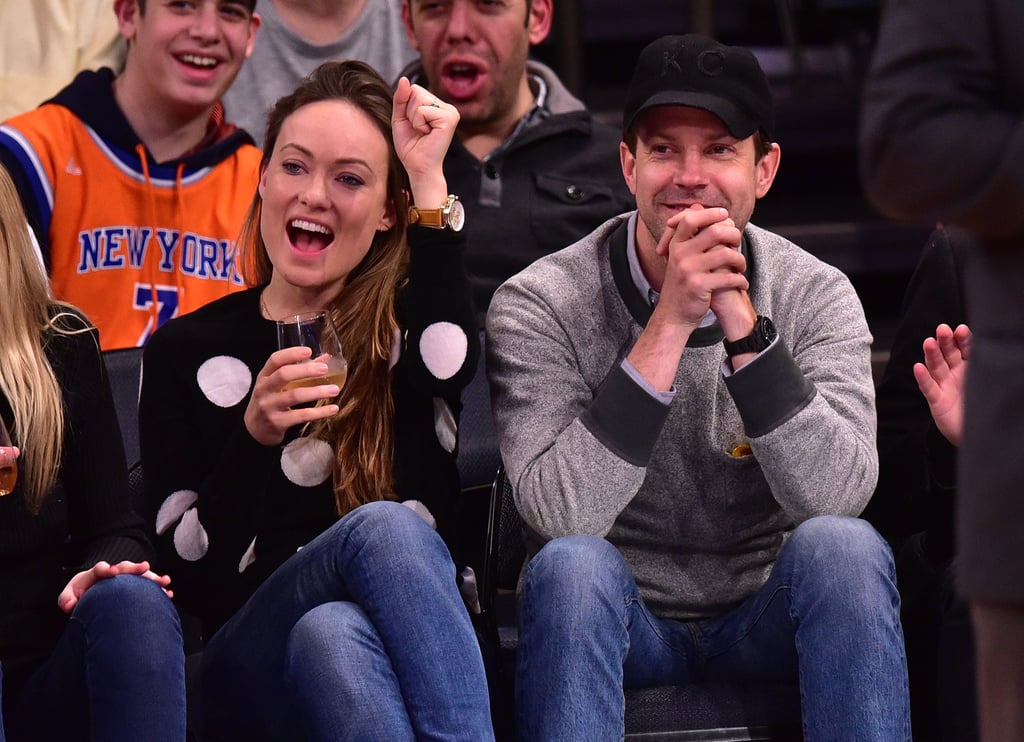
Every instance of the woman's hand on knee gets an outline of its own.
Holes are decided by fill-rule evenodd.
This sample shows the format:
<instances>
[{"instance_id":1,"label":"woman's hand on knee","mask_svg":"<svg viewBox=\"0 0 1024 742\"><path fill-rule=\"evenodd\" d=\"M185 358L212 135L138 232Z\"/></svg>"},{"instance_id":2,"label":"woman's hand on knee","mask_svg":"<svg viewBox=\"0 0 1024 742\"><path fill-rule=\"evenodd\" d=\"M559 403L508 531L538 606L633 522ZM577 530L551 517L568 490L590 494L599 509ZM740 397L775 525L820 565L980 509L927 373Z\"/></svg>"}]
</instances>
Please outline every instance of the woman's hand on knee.
<instances>
[{"instance_id":1,"label":"woman's hand on knee","mask_svg":"<svg viewBox=\"0 0 1024 742\"><path fill-rule=\"evenodd\" d=\"M144 577L157 583L169 597L173 597L173 591L169 590L170 576L153 573L147 561L139 562L123 561L113 565L101 560L91 568L80 572L73 576L58 597L58 605L65 613L70 614L86 591L100 581L119 575L136 575Z\"/></svg>"}]
</instances>

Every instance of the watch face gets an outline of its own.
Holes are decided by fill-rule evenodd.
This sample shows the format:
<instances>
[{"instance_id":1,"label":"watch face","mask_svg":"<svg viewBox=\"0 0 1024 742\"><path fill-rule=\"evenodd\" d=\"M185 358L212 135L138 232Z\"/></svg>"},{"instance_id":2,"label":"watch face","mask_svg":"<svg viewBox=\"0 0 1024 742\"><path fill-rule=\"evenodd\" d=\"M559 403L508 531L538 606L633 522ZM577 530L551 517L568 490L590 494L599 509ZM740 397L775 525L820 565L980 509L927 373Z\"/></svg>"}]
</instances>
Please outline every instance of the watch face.
<instances>
[{"instance_id":1,"label":"watch face","mask_svg":"<svg viewBox=\"0 0 1024 742\"><path fill-rule=\"evenodd\" d=\"M464 206L461 201L455 200L450 207L448 215L448 225L451 230L458 232L462 230L465 224L465 211Z\"/></svg>"}]
</instances>

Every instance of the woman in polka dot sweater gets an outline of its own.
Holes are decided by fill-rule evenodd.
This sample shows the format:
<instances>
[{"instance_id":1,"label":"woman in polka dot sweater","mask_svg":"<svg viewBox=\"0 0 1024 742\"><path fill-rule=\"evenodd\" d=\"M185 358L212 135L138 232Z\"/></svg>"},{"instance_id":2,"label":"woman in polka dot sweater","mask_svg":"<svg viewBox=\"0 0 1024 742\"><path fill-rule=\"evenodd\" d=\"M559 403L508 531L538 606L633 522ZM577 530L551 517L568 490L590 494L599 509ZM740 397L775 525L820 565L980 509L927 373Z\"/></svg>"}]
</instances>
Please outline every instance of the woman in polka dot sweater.
<instances>
[{"instance_id":1,"label":"woman in polka dot sweater","mask_svg":"<svg viewBox=\"0 0 1024 742\"><path fill-rule=\"evenodd\" d=\"M458 231L409 226L409 205L433 209L449 196L441 165L459 116L454 108L403 79L393 92L371 67L352 61L325 63L271 111L259 186L240 241L243 272L252 287L163 325L145 349L140 407L141 442L147 490L160 548L182 609L201 617L207 641L199 671L200 736L216 739L492 740L484 666L448 553L458 483L454 455L460 389L471 379L478 358L473 306L461 258L463 240ZM325 368L300 347L277 350L275 319L324 308L333 314L349 366L344 388L326 385L285 389L296 378L324 376Z\"/></svg>"}]
</instances>

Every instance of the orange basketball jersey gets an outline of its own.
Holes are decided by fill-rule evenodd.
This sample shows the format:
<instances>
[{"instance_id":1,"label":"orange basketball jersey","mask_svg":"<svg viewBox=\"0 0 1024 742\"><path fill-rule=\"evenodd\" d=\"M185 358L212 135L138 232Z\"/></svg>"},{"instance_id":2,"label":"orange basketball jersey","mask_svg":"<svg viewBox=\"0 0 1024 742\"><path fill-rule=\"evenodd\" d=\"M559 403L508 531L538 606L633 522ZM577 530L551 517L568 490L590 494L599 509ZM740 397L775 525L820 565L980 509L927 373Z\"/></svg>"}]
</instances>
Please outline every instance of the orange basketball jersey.
<instances>
[{"instance_id":1,"label":"orange basketball jersey","mask_svg":"<svg viewBox=\"0 0 1024 742\"><path fill-rule=\"evenodd\" d=\"M257 184L260 150L245 141L225 150L223 158L204 166L190 166L191 159L169 165L155 165L140 144L130 151L105 140L64 105L48 104L11 119L0 128L0 143L17 158L29 182L38 209L41 231L49 236L42 256L49 272L53 295L80 307L99 328L103 350L143 345L159 324L244 287L237 260L236 239Z\"/></svg>"}]
</instances>

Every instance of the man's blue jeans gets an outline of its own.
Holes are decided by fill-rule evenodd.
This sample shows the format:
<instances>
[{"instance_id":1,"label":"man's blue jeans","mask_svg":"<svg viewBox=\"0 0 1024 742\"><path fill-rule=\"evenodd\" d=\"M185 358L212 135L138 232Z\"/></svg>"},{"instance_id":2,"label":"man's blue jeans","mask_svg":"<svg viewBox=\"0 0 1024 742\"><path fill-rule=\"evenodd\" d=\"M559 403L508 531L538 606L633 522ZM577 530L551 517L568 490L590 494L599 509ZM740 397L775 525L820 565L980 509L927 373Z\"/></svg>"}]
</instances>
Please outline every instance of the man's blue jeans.
<instances>
[{"instance_id":1,"label":"man's blue jeans","mask_svg":"<svg viewBox=\"0 0 1024 742\"><path fill-rule=\"evenodd\" d=\"M622 554L605 539L587 536L566 537L547 543L527 566L521 606L516 689L520 739L530 742L623 739L624 687L644 687L704 680L799 680L805 739L891 742L910 739L908 683L893 560L888 546L868 524L860 519L827 516L810 519L795 529L781 550L766 584L732 611L715 619L686 622L657 618L646 608Z\"/></svg>"},{"instance_id":2,"label":"man's blue jeans","mask_svg":"<svg viewBox=\"0 0 1024 742\"><path fill-rule=\"evenodd\" d=\"M212 739L278 740L291 739L380 741L419 740L493 740L484 666L473 628L456 584L454 564L441 537L408 508L395 502L376 502L354 509L280 566L212 638L203 651L200 674L201 737Z\"/></svg>"},{"instance_id":3,"label":"man's blue jeans","mask_svg":"<svg viewBox=\"0 0 1024 742\"><path fill-rule=\"evenodd\" d=\"M136 740L179 742L185 738L185 692L182 635L178 615L170 599L155 582L137 575L121 575L98 582L86 591L75 608L54 651L5 706L4 720L10 742L25 740L90 740L94 742Z\"/></svg>"}]
</instances>

